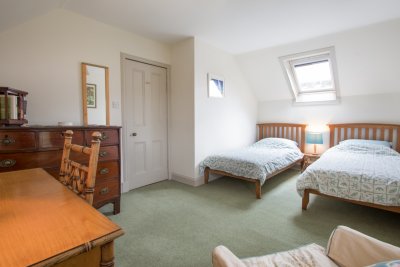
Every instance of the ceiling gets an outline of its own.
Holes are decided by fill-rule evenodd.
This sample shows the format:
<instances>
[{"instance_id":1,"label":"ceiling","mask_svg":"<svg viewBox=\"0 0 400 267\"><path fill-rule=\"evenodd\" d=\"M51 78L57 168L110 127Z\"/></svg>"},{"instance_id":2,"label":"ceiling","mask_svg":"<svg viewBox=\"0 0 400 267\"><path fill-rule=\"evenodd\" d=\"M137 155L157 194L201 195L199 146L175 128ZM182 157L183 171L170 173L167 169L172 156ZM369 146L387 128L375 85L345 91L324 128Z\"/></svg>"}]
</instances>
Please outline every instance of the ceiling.
<instances>
[{"instance_id":1,"label":"ceiling","mask_svg":"<svg viewBox=\"0 0 400 267\"><path fill-rule=\"evenodd\" d=\"M13 26L57 8L62 8L158 41L169 43L173 43L191 36L195 36L213 45L231 53L238 54L259 49L311 38L327 34L346 30L400 17L400 0L245 0L34 0L0 0L0 32Z\"/></svg>"}]
</instances>

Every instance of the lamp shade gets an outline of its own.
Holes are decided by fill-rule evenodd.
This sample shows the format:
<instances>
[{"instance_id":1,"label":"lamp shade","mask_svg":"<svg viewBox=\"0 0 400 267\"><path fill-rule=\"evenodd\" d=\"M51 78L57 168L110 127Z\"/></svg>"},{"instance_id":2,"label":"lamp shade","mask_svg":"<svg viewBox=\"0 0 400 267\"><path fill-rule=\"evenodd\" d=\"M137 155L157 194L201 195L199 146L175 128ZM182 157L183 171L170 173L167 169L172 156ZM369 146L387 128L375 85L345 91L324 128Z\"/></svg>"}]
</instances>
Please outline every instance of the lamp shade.
<instances>
[{"instance_id":1,"label":"lamp shade","mask_svg":"<svg viewBox=\"0 0 400 267\"><path fill-rule=\"evenodd\" d=\"M318 132L308 132L306 136L306 143L311 144L323 144L323 138L322 133Z\"/></svg>"}]
</instances>

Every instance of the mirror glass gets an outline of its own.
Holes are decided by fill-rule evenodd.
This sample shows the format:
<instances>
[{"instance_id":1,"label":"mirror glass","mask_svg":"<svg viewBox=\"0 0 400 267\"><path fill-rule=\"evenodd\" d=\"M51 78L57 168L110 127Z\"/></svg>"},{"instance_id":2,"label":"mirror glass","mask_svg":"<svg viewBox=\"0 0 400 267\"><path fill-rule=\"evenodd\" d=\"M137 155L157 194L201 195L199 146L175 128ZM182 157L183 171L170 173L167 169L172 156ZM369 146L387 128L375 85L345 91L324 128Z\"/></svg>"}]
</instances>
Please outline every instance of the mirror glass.
<instances>
[{"instance_id":1,"label":"mirror glass","mask_svg":"<svg viewBox=\"0 0 400 267\"><path fill-rule=\"evenodd\" d=\"M83 107L83 117L85 125L109 125L109 88L108 67L92 64L86 63L82 63L82 85Z\"/></svg>"}]
</instances>

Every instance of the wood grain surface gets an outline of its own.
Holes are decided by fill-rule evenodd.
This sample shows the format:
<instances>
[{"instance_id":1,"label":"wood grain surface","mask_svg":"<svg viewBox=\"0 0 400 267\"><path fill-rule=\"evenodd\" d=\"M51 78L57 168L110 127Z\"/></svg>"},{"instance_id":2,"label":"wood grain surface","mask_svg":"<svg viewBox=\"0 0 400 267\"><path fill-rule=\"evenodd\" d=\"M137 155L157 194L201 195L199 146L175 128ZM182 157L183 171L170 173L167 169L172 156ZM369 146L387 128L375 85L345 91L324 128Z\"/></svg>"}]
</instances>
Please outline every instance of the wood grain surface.
<instances>
[{"instance_id":1,"label":"wood grain surface","mask_svg":"<svg viewBox=\"0 0 400 267\"><path fill-rule=\"evenodd\" d=\"M34 264L58 255L58 259L62 259L62 253L71 254L67 252L89 244L95 244L99 239L106 240L101 245L108 243L114 238L123 234L121 228L81 199L42 169L37 168L11 172L0 173L0 234L1 238L0 247L0 266L26 266ZM113 238L107 239L108 235L112 234Z\"/></svg>"}]
</instances>

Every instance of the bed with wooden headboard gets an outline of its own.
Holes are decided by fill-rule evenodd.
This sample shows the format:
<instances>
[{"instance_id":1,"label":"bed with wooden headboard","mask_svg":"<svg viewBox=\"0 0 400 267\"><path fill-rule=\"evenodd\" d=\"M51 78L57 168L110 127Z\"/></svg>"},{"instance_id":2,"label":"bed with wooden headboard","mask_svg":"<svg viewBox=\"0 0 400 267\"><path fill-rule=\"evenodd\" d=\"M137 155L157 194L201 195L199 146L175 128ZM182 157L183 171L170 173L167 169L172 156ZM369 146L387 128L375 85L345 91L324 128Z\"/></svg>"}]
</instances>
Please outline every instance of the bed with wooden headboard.
<instances>
[{"instance_id":1,"label":"bed with wooden headboard","mask_svg":"<svg viewBox=\"0 0 400 267\"><path fill-rule=\"evenodd\" d=\"M262 139L271 137L288 139L297 142L298 146L302 152L304 152L305 142L305 132L306 124L276 123L261 123L257 125L257 141ZM227 172L206 167L204 170L204 181L206 185L209 181L209 177L210 173L229 177L244 180L255 184L256 190L256 196L259 200L261 197L261 185L260 180L250 178L243 176L237 176ZM301 159L293 163L268 175L266 179L270 178L288 169L301 162L303 160Z\"/></svg>"},{"instance_id":2,"label":"bed with wooden headboard","mask_svg":"<svg viewBox=\"0 0 400 267\"><path fill-rule=\"evenodd\" d=\"M330 147L337 145L341 141L352 139L379 140L382 141L387 141L391 143L393 149L400 153L400 125L388 124L378 124L356 123L349 123L345 124L332 124L328 125L330 130ZM400 213L400 206L389 206L366 202L356 200L352 200L329 195L324 194L315 189L305 189L302 198L302 206L303 210L306 210L309 202L309 195L310 193L353 203L385 210Z\"/></svg>"}]
</instances>

